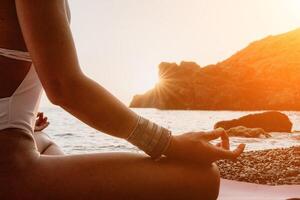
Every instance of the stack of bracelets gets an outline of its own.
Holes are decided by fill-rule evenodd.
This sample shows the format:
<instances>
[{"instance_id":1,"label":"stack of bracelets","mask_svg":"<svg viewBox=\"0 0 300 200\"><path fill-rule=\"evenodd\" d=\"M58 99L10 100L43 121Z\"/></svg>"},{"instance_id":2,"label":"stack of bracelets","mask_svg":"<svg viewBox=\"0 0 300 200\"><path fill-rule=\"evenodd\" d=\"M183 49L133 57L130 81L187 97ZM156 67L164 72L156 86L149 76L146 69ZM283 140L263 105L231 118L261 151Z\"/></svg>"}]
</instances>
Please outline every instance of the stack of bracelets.
<instances>
[{"instance_id":1,"label":"stack of bracelets","mask_svg":"<svg viewBox=\"0 0 300 200\"><path fill-rule=\"evenodd\" d=\"M127 141L131 143L150 156L155 160L159 160L161 157L165 152L170 144L172 138L171 131L156 124L140 116L139 115L138 121L135 127L127 139Z\"/></svg>"}]
</instances>

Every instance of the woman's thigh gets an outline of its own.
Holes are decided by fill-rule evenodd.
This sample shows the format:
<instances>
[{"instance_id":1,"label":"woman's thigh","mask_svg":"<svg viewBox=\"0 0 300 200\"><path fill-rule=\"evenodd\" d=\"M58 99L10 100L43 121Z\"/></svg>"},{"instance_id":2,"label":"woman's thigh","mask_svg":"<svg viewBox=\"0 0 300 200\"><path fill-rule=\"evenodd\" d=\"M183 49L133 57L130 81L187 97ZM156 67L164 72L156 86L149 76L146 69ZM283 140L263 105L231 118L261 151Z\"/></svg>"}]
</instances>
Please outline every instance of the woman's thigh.
<instances>
[{"instance_id":1,"label":"woman's thigh","mask_svg":"<svg viewBox=\"0 0 300 200\"><path fill-rule=\"evenodd\" d=\"M23 199L106 199L190 199L216 199L219 188L219 173L216 166L203 166L176 162L165 159L156 163L149 158L142 155L126 153L100 153L98 154L75 155L69 156L42 156L24 173L19 181L23 183L20 189Z\"/></svg>"}]
</instances>

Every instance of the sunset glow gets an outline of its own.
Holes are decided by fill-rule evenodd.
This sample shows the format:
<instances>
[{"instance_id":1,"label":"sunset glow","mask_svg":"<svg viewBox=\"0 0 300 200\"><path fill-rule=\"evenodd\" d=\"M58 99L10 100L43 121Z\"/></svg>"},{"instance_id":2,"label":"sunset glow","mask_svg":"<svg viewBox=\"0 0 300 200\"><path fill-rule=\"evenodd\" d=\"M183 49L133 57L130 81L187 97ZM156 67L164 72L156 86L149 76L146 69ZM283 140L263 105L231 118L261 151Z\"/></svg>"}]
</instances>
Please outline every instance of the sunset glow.
<instances>
[{"instance_id":1,"label":"sunset glow","mask_svg":"<svg viewBox=\"0 0 300 200\"><path fill-rule=\"evenodd\" d=\"M298 0L289 0L291 1L289 4L289 1L286 2L288 7L289 5L291 10L291 15L293 15L293 17L298 17L299 20L300 16L300 1Z\"/></svg>"},{"instance_id":2,"label":"sunset glow","mask_svg":"<svg viewBox=\"0 0 300 200\"><path fill-rule=\"evenodd\" d=\"M163 61L168 62L195 61L202 67L222 61L248 45L249 43L267 36L287 32L300 27L300 0L294 0L230 0L226 1L216 0L168 0L164 1L156 0L143 0L137 1L133 0L119 1L121 0L104 1L90 0L88 4L80 0L71 0L70 4L72 12L72 28L78 53L83 70L128 105L134 95L143 93L152 88L158 83L158 65Z\"/></svg>"}]
</instances>

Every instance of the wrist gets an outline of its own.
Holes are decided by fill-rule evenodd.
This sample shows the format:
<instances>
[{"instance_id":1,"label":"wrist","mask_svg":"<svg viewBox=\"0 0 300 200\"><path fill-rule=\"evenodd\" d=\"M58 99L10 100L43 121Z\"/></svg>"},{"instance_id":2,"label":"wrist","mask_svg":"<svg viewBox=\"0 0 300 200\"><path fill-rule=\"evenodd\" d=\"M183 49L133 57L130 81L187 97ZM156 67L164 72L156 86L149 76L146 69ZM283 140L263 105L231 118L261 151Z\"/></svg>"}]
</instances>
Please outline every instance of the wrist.
<instances>
[{"instance_id":1,"label":"wrist","mask_svg":"<svg viewBox=\"0 0 300 200\"><path fill-rule=\"evenodd\" d=\"M170 158L173 157L175 150L175 149L177 142L177 137L172 135L171 136L170 141L168 146L164 152L163 156L164 154L165 156Z\"/></svg>"},{"instance_id":2,"label":"wrist","mask_svg":"<svg viewBox=\"0 0 300 200\"><path fill-rule=\"evenodd\" d=\"M132 127L130 131L126 134L125 139L128 141L132 136L135 132L139 125L141 118L141 116L137 115L133 121L134 121L134 122L131 127Z\"/></svg>"},{"instance_id":3,"label":"wrist","mask_svg":"<svg viewBox=\"0 0 300 200\"><path fill-rule=\"evenodd\" d=\"M136 127L134 128L132 133L128 135L127 141L131 143L143 151L150 156L155 160L158 160L169 149L170 143L172 138L171 131L152 122L142 117L139 117Z\"/></svg>"}]
</instances>

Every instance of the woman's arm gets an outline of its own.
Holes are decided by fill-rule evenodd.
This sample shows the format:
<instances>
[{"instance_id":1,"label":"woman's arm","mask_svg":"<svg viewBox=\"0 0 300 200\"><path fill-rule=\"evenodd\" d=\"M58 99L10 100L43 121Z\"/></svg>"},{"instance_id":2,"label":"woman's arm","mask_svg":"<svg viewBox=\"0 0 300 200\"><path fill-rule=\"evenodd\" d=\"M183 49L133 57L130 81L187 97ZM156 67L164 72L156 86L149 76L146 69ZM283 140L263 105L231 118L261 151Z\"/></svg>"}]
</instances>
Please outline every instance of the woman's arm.
<instances>
[{"instance_id":1,"label":"woman's arm","mask_svg":"<svg viewBox=\"0 0 300 200\"><path fill-rule=\"evenodd\" d=\"M49 1L33 0L15 0L19 21L27 47L29 51L39 77L48 96L51 102L62 107L76 117L92 127L96 129L121 138L127 138L134 128L138 120L138 116L97 83L85 76L80 69L74 43L65 12L65 5L63 0L53 0ZM219 130L209 133L190 133L172 137L172 141L165 153L169 157L175 159L202 162L212 162L219 159L230 158L235 158L241 154L245 145L241 145L235 150L230 152L228 136L223 130ZM217 147L209 143L210 140L215 139L221 137L223 146ZM145 136L148 132L139 131Z\"/></svg>"},{"instance_id":2,"label":"woman's arm","mask_svg":"<svg viewBox=\"0 0 300 200\"><path fill-rule=\"evenodd\" d=\"M136 124L137 118L136 114L129 109L102 87L98 84L84 75L80 69L74 44L65 11L65 2L61 0L42 1L38 0L16 0L16 4L19 21L25 41L42 84L51 102L62 107L73 115L87 124L99 130L118 137L126 138Z\"/></svg>"}]
</instances>

